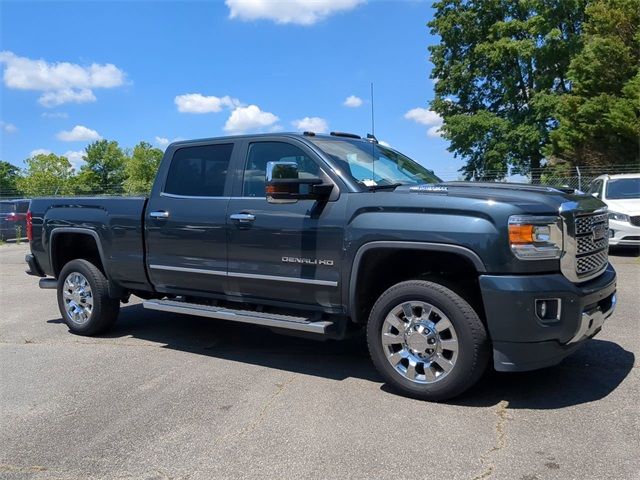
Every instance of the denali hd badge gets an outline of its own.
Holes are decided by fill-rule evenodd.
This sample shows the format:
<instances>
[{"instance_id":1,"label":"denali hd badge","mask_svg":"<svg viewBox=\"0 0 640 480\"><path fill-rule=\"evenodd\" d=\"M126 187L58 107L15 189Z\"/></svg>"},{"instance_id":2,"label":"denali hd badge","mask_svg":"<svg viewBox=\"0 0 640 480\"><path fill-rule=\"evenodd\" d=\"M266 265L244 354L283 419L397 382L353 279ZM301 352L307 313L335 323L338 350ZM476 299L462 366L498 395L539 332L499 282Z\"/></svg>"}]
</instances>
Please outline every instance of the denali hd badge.
<instances>
[{"instance_id":1,"label":"denali hd badge","mask_svg":"<svg viewBox=\"0 0 640 480\"><path fill-rule=\"evenodd\" d=\"M334 260L316 259L301 258L282 256L282 262L287 263L292 263L312 265L317 265L334 266Z\"/></svg>"}]
</instances>

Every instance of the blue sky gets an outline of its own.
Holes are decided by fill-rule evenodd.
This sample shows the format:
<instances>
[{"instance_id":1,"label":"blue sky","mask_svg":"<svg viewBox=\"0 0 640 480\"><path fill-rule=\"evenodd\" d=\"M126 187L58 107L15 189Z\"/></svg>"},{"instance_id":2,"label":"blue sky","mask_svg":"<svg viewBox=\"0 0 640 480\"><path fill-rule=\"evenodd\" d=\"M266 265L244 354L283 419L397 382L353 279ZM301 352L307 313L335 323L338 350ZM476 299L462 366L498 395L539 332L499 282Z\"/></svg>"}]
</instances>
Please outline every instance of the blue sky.
<instances>
[{"instance_id":1,"label":"blue sky","mask_svg":"<svg viewBox=\"0 0 640 480\"><path fill-rule=\"evenodd\" d=\"M87 1L61 2L2 1L0 62L3 78L1 88L1 158L21 167L32 151L44 150L67 155L78 166L82 150L90 140L98 137L117 140L123 147L131 147L142 139L161 147L169 140L218 136L231 133L306 129L347 131L364 135L370 131L369 84L375 82L376 136L449 179L463 163L446 151L447 143L438 136L439 117L427 109L433 93L427 46L436 42L425 25L433 13L428 2L333 0L270 2L263 0L229 0L216 2Z\"/></svg>"}]
</instances>

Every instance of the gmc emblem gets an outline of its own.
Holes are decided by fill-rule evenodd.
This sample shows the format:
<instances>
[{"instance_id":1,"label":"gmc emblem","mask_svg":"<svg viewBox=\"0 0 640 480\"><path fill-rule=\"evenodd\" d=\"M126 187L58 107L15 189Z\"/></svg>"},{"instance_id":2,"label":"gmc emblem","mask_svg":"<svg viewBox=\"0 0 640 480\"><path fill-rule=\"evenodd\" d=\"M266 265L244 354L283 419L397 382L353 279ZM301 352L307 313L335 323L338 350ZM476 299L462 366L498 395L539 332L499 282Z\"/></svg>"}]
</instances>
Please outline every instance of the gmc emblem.
<instances>
[{"instance_id":1,"label":"gmc emblem","mask_svg":"<svg viewBox=\"0 0 640 480\"><path fill-rule=\"evenodd\" d=\"M604 238L607 232L607 229L605 225L600 225L593 228L593 239L596 240L600 240Z\"/></svg>"}]
</instances>

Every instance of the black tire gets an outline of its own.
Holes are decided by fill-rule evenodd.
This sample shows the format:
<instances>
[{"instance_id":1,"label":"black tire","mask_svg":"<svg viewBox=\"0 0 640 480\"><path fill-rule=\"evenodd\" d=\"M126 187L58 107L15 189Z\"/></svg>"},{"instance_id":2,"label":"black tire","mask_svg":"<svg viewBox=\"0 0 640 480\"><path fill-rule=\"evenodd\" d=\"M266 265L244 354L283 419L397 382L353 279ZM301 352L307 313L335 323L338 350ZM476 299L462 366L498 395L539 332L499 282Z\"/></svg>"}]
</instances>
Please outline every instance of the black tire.
<instances>
[{"instance_id":1,"label":"black tire","mask_svg":"<svg viewBox=\"0 0 640 480\"><path fill-rule=\"evenodd\" d=\"M57 298L60 312L69 329L75 334L89 336L96 335L106 332L113 324L118 317L120 306L120 300L109 297L108 281L102 272L93 264L86 260L77 259L69 262L63 267L58 278ZM72 273L80 273L87 281L91 289L93 305L91 312L87 320L81 324L73 320L66 310L66 303L64 297L65 281Z\"/></svg>"},{"instance_id":2,"label":"black tire","mask_svg":"<svg viewBox=\"0 0 640 480\"><path fill-rule=\"evenodd\" d=\"M434 282L419 280L412 280L396 284L382 294L372 308L367 325L367 342L373 363L388 384L407 396L430 401L444 401L459 395L476 383L486 369L490 356L489 343L485 327L474 309L459 295L448 288ZM452 369L445 375L433 383L417 383L407 378L393 367L387 357L382 342L382 331L385 319L396 308L404 302L422 301L435 307L447 316L457 335L458 347L456 360Z\"/></svg>"}]
</instances>

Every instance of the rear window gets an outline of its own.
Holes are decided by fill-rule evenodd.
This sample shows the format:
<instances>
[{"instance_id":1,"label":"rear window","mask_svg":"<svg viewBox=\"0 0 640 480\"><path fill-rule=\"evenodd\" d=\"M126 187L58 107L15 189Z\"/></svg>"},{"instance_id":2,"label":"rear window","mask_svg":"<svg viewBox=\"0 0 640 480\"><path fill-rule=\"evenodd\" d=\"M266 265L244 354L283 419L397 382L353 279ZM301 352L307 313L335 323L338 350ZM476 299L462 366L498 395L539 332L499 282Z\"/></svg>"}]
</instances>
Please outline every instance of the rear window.
<instances>
[{"instance_id":1,"label":"rear window","mask_svg":"<svg viewBox=\"0 0 640 480\"><path fill-rule=\"evenodd\" d=\"M11 213L15 212L15 204L11 203L0 203L0 213Z\"/></svg>"},{"instance_id":2,"label":"rear window","mask_svg":"<svg viewBox=\"0 0 640 480\"><path fill-rule=\"evenodd\" d=\"M174 153L165 184L164 193L187 196L203 196L212 197L223 196L231 156L234 144L211 145L180 148Z\"/></svg>"}]
</instances>

